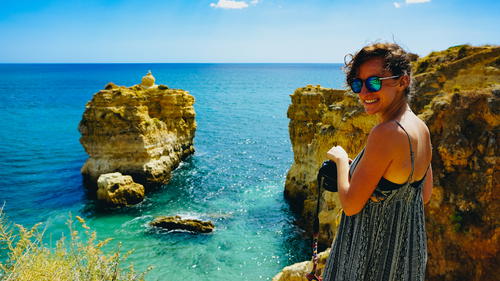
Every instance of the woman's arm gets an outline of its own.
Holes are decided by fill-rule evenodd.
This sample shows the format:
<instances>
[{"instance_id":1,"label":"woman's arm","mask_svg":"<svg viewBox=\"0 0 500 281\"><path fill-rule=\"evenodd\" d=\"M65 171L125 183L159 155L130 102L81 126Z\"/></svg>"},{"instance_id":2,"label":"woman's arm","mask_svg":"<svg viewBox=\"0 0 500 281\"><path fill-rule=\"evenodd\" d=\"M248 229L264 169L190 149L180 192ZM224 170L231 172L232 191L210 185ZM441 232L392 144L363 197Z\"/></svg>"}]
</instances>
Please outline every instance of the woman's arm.
<instances>
[{"instance_id":1,"label":"woman's arm","mask_svg":"<svg viewBox=\"0 0 500 281\"><path fill-rule=\"evenodd\" d=\"M402 143L407 145L407 139L403 132L399 132L394 126L396 124L384 123L374 128L369 134L364 154L357 166L349 183L348 176L349 168L347 154L342 147L337 146L328 151L327 157L337 163L338 190L340 201L345 214L349 216L359 213L363 208L375 189L377 184L394 158L394 153L401 150Z\"/></svg>"},{"instance_id":2,"label":"woman's arm","mask_svg":"<svg viewBox=\"0 0 500 281\"><path fill-rule=\"evenodd\" d=\"M430 164L426 174L426 177L423 188L422 196L424 204L427 204L430 200L432 193L433 184L433 180L432 165Z\"/></svg>"}]
</instances>

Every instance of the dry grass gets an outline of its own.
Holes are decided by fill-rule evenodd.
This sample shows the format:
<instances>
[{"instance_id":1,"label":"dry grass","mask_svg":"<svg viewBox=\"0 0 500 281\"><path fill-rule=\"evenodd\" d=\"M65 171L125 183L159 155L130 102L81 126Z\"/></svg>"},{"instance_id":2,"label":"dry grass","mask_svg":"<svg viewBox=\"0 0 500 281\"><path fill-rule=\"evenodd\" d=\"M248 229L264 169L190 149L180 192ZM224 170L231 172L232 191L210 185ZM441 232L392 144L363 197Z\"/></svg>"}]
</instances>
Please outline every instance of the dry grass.
<instances>
[{"instance_id":1,"label":"dry grass","mask_svg":"<svg viewBox=\"0 0 500 281\"><path fill-rule=\"evenodd\" d=\"M1 253L5 257L0 264L0 280L17 280L21 281L34 280L49 280L53 281L60 280L76 281L85 280L143 280L147 272L137 273L132 265L127 268L123 268L123 263L131 253L131 250L123 255L120 251L120 244L111 254L105 254L101 248L112 240L110 238L100 241L96 241L96 232L91 230L86 224L84 219L76 216L79 224L75 225L71 215L67 222L70 232L70 237L64 236L56 242L56 248L48 248L42 241L44 231L39 230L41 222L29 229L17 224L13 225L7 221L3 212L3 208L0 208L0 243L2 247Z\"/></svg>"}]
</instances>

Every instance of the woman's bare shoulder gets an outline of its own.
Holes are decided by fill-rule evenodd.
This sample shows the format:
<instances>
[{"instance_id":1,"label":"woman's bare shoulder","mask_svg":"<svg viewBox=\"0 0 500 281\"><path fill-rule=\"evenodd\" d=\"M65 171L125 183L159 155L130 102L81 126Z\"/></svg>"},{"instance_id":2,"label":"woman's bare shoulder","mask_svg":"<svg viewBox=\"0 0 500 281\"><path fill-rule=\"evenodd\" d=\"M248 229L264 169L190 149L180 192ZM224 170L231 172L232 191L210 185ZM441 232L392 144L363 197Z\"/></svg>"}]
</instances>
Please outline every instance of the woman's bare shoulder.
<instances>
[{"instance_id":1,"label":"woman's bare shoulder","mask_svg":"<svg viewBox=\"0 0 500 281\"><path fill-rule=\"evenodd\" d=\"M380 148L381 146L386 149L382 149L387 153L399 153L398 148L403 148L404 144L406 144L407 137L405 132L400 128L396 122L392 121L393 122L387 122L381 123L374 127L370 132L368 136L367 144L367 148L375 146Z\"/></svg>"},{"instance_id":2,"label":"woman's bare shoulder","mask_svg":"<svg viewBox=\"0 0 500 281\"><path fill-rule=\"evenodd\" d=\"M388 122L380 123L371 130L369 134L369 139L371 135L372 136L378 139L382 140L393 141L397 141L401 137L405 137L406 135L405 131L395 122L394 121L390 121Z\"/></svg>"}]
</instances>

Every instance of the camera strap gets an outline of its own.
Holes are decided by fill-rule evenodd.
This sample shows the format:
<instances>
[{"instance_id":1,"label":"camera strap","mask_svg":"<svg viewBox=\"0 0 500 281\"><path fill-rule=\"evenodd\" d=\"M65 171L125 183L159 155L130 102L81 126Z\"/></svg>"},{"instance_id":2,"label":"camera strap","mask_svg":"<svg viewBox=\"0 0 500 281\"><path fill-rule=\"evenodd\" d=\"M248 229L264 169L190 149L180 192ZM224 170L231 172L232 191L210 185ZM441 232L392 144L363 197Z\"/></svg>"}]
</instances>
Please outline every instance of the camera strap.
<instances>
[{"instance_id":1,"label":"camera strap","mask_svg":"<svg viewBox=\"0 0 500 281\"><path fill-rule=\"evenodd\" d=\"M322 277L318 275L319 272L317 268L318 264L318 248L319 226L319 212L320 204L321 188L323 185L324 177L319 177L318 180L317 201L316 212L314 219L313 227L312 244L312 257L313 267L311 272L306 275L306 278L310 281L322 281Z\"/></svg>"}]
</instances>

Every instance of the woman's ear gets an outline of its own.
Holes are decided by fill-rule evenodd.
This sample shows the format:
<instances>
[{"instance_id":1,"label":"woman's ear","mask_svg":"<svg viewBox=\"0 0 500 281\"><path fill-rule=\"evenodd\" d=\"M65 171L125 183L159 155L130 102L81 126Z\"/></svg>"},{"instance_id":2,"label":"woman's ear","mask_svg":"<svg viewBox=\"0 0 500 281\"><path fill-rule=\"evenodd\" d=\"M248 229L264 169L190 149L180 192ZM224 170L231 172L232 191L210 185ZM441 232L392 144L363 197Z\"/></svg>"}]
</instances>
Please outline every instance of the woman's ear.
<instances>
[{"instance_id":1,"label":"woman's ear","mask_svg":"<svg viewBox=\"0 0 500 281\"><path fill-rule=\"evenodd\" d=\"M403 75L400 80L399 87L403 88L401 89L407 89L405 88L409 87L410 81L410 77L407 75Z\"/></svg>"}]
</instances>

